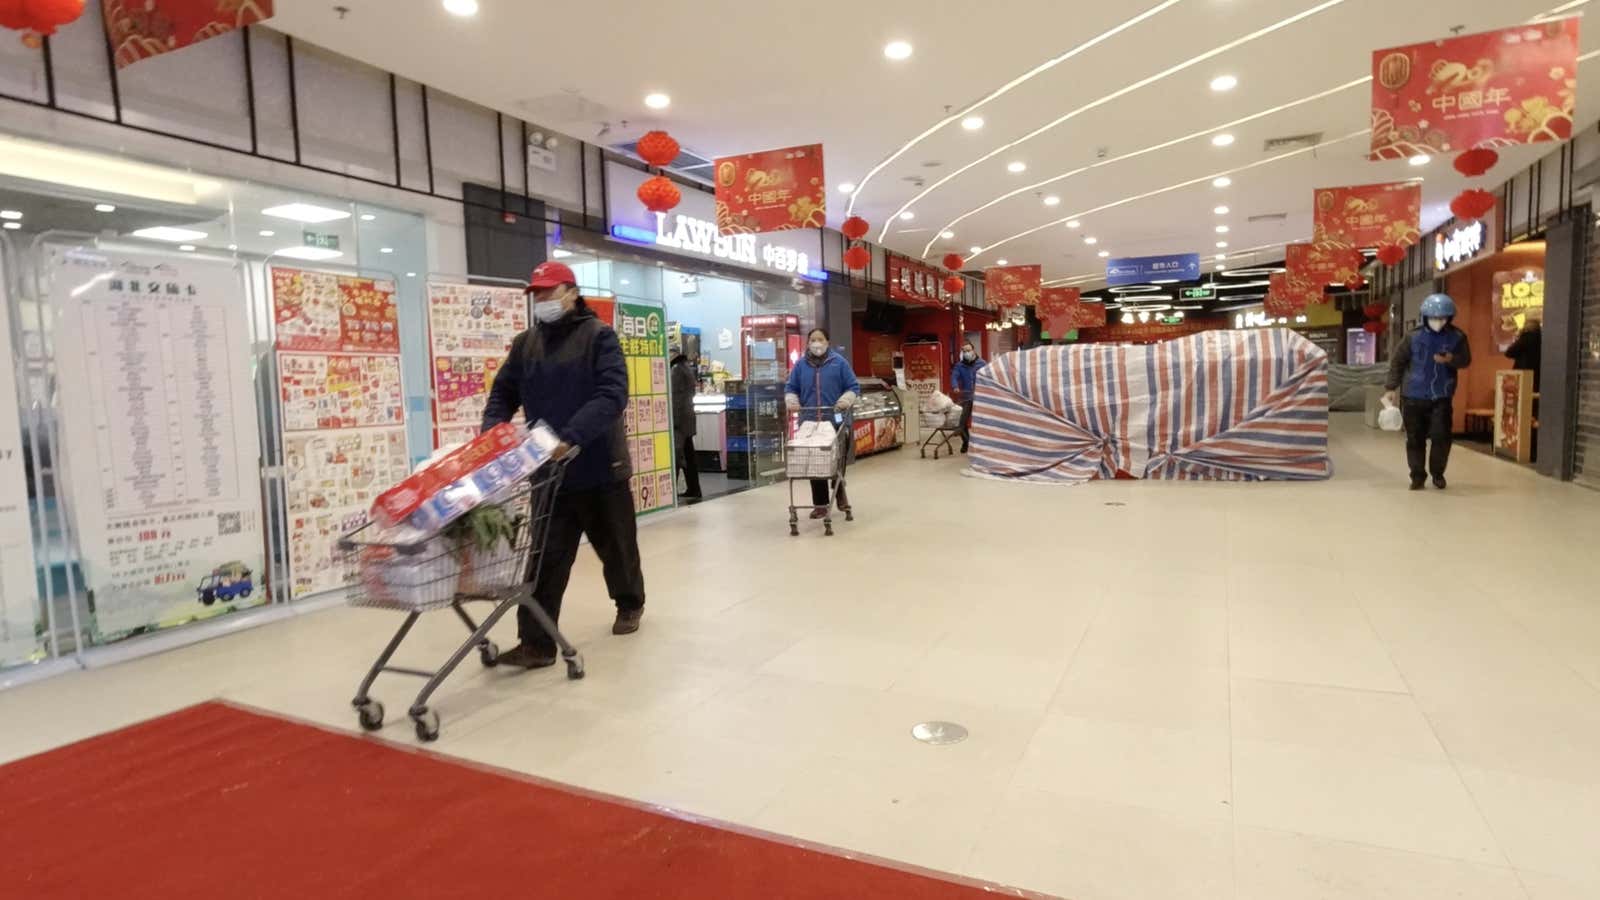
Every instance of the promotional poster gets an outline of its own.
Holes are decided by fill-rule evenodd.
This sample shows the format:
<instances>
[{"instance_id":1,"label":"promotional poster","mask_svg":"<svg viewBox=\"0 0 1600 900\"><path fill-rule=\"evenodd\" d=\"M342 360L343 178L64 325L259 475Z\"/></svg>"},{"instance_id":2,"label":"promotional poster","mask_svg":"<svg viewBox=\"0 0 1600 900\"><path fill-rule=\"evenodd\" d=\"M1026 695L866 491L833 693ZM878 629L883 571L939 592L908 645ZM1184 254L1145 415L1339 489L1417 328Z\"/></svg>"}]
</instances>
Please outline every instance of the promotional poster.
<instances>
[{"instance_id":1,"label":"promotional poster","mask_svg":"<svg viewBox=\"0 0 1600 900\"><path fill-rule=\"evenodd\" d=\"M826 192L822 144L813 144L715 159L715 197L717 230L722 235L745 234L805 228L822 228L826 223Z\"/></svg>"},{"instance_id":2,"label":"promotional poster","mask_svg":"<svg viewBox=\"0 0 1600 900\"><path fill-rule=\"evenodd\" d=\"M640 515L676 506L675 468L664 313L660 307L616 302L614 324L629 370L629 405L625 417L633 475L629 483L634 495L636 513Z\"/></svg>"},{"instance_id":3,"label":"promotional poster","mask_svg":"<svg viewBox=\"0 0 1600 900\"><path fill-rule=\"evenodd\" d=\"M1314 193L1314 241L1329 242L1361 248L1389 245L1408 247L1420 238L1421 185L1418 181L1317 189Z\"/></svg>"},{"instance_id":4,"label":"promotional poster","mask_svg":"<svg viewBox=\"0 0 1600 900\"><path fill-rule=\"evenodd\" d=\"M22 437L18 424L17 394L6 289L8 272L0 265L0 667L27 661L42 649L39 631L39 613Z\"/></svg>"},{"instance_id":5,"label":"promotional poster","mask_svg":"<svg viewBox=\"0 0 1600 900\"><path fill-rule=\"evenodd\" d=\"M513 339L528 327L528 298L520 288L492 287L430 281L428 288L429 334L434 396L434 440L436 448L462 443L477 435L493 378L508 354Z\"/></svg>"}]
</instances>

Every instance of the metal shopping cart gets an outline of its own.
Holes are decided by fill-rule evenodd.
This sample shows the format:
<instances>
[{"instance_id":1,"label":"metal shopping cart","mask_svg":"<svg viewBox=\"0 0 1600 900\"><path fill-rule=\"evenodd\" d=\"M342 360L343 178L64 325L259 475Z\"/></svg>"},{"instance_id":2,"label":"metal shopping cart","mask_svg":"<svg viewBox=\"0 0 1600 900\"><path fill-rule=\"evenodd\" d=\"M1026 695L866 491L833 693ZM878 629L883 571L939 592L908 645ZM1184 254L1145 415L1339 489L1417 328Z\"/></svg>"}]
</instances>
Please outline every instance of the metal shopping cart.
<instances>
[{"instance_id":1,"label":"metal shopping cart","mask_svg":"<svg viewBox=\"0 0 1600 900\"><path fill-rule=\"evenodd\" d=\"M515 606L522 603L559 648L570 680L584 677L583 658L531 596L537 581L555 498L574 452L562 459L549 461L496 502L502 515L501 526L488 536L454 535L451 530L415 543L394 543L360 537L377 530L370 524L342 537L338 546L358 567L362 577L349 596L350 605L400 610L408 614L363 679L352 702L362 728L371 731L383 727L384 705L367 693L381 672L418 676L427 680L408 710L420 741L436 740L440 725L438 712L428 707L428 698L474 648L485 668L497 665L499 649L487 636L496 623ZM391 659L423 612L450 608L471 633L437 671L390 665ZM494 607L479 624L463 608L469 602L490 602Z\"/></svg>"},{"instance_id":2,"label":"metal shopping cart","mask_svg":"<svg viewBox=\"0 0 1600 900\"><path fill-rule=\"evenodd\" d=\"M789 490L789 525L791 537L799 535L799 510L815 508L813 504L795 505L794 489L797 482L804 482L809 492L811 480L826 479L830 485L823 519L825 535L833 535L832 509L845 488L845 471L853 446L853 420L849 413L825 406L795 409L790 438L786 445L786 468ZM832 441L821 446L808 442L802 427L811 423L824 424L834 429ZM846 521L853 521L853 507L846 506L843 510Z\"/></svg>"}]
</instances>

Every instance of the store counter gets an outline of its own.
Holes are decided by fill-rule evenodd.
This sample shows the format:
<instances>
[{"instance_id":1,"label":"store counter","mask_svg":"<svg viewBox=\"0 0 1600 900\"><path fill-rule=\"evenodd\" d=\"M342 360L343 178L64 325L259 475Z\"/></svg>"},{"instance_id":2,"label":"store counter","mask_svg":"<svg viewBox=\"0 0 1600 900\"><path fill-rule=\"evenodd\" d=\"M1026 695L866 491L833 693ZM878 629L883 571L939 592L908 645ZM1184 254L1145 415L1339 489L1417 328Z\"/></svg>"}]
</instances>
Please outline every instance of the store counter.
<instances>
[{"instance_id":1,"label":"store counter","mask_svg":"<svg viewBox=\"0 0 1600 900\"><path fill-rule=\"evenodd\" d=\"M881 378L859 378L862 394L854 410L855 455L859 457L900 447L905 442L905 426L904 409L896 391Z\"/></svg>"}]
</instances>

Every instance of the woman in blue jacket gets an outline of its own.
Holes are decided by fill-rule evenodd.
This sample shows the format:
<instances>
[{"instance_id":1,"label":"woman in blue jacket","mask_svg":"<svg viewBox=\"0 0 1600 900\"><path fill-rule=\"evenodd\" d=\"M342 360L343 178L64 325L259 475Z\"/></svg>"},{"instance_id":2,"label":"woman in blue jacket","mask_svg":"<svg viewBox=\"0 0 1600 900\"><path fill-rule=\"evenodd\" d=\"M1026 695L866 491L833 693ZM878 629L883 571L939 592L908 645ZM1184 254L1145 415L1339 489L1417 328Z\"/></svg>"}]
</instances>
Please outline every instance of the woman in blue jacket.
<instances>
[{"instance_id":1,"label":"woman in blue jacket","mask_svg":"<svg viewBox=\"0 0 1600 900\"><path fill-rule=\"evenodd\" d=\"M848 361L840 354L830 349L830 335L821 327L812 329L808 336L808 351L805 357L792 368L786 387L786 406L791 410L806 408L832 408L844 412L853 406L860 393L860 385ZM814 509L810 518L824 518L829 502L829 479L811 479ZM838 495L838 505L841 511L849 510L849 505L842 485Z\"/></svg>"}]
</instances>

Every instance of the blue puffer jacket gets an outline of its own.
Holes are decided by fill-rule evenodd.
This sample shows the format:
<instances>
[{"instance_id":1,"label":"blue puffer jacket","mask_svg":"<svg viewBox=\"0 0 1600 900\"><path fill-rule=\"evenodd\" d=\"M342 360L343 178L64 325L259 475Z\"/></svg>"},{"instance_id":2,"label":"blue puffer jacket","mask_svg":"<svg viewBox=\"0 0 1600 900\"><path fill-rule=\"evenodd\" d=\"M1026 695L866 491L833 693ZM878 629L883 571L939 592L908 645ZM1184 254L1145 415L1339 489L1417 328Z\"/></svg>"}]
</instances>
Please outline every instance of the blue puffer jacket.
<instances>
[{"instance_id":1,"label":"blue puffer jacket","mask_svg":"<svg viewBox=\"0 0 1600 900\"><path fill-rule=\"evenodd\" d=\"M1386 386L1387 390L1399 390L1403 398L1414 400L1439 400L1452 398L1457 388L1457 370L1469 367L1471 360L1470 348L1466 334L1450 323L1437 333L1424 326L1410 333L1391 359ZM1451 353L1454 358L1448 363L1439 363L1432 358L1439 353Z\"/></svg>"},{"instance_id":2,"label":"blue puffer jacket","mask_svg":"<svg viewBox=\"0 0 1600 900\"><path fill-rule=\"evenodd\" d=\"M952 369L951 379L953 390L960 395L960 399L965 400L971 399L975 390L977 375L980 370L987 366L987 362L980 358L976 358L970 363L963 361L957 363Z\"/></svg>"},{"instance_id":3,"label":"blue puffer jacket","mask_svg":"<svg viewBox=\"0 0 1600 900\"><path fill-rule=\"evenodd\" d=\"M801 407L833 407L846 392L859 396L861 388L849 362L838 352L831 350L820 362L808 354L792 368L786 386L786 394L798 397Z\"/></svg>"}]
</instances>

